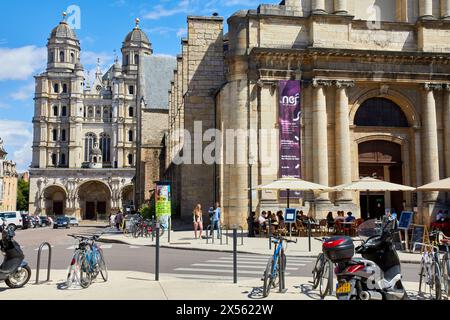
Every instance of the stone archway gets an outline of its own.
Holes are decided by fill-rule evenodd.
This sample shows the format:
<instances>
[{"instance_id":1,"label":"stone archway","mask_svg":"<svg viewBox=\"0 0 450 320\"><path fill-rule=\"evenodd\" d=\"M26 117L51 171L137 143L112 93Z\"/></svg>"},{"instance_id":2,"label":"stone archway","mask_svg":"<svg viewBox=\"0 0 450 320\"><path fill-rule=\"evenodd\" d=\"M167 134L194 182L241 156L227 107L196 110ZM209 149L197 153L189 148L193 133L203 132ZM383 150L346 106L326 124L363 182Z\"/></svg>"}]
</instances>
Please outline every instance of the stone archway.
<instances>
[{"instance_id":1,"label":"stone archway","mask_svg":"<svg viewBox=\"0 0 450 320\"><path fill-rule=\"evenodd\" d=\"M66 211L66 207L67 193L65 189L61 186L53 185L46 188L43 193L45 213L48 215L52 216L65 215Z\"/></svg>"},{"instance_id":2,"label":"stone archway","mask_svg":"<svg viewBox=\"0 0 450 320\"><path fill-rule=\"evenodd\" d=\"M78 194L79 204L81 211L81 216L83 220L106 220L111 210L111 192L107 185L102 182L98 181L89 181L82 184L78 189Z\"/></svg>"},{"instance_id":3,"label":"stone archway","mask_svg":"<svg viewBox=\"0 0 450 320\"><path fill-rule=\"evenodd\" d=\"M123 208L123 212L127 212L127 208L133 209L131 208L133 208L137 210L137 208L134 208L134 190L133 185L128 185L123 188L122 187L121 194L122 204Z\"/></svg>"}]
</instances>

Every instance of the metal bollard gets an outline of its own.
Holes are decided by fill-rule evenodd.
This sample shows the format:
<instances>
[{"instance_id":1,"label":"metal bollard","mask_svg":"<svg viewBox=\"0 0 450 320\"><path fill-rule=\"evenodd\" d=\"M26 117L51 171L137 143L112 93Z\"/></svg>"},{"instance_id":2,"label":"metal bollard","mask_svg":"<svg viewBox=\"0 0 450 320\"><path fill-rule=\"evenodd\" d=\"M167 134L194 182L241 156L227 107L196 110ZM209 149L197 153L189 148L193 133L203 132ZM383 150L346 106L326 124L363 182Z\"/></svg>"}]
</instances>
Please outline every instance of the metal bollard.
<instances>
[{"instance_id":1,"label":"metal bollard","mask_svg":"<svg viewBox=\"0 0 450 320\"><path fill-rule=\"evenodd\" d=\"M206 244L210 243L209 242L209 236L211 232L212 225L211 224L207 226L206 231Z\"/></svg>"},{"instance_id":2,"label":"metal bollard","mask_svg":"<svg viewBox=\"0 0 450 320\"><path fill-rule=\"evenodd\" d=\"M308 218L308 238L309 248L309 252L311 252L311 222Z\"/></svg>"},{"instance_id":3,"label":"metal bollard","mask_svg":"<svg viewBox=\"0 0 450 320\"><path fill-rule=\"evenodd\" d=\"M152 242L154 241L154 237L155 231L154 232L155 226L155 220L153 216L152 219Z\"/></svg>"},{"instance_id":4,"label":"metal bollard","mask_svg":"<svg viewBox=\"0 0 450 320\"><path fill-rule=\"evenodd\" d=\"M271 250L271 245L272 247L271 242L272 244L271 237L272 237L271 232L272 221L269 217L269 250Z\"/></svg>"},{"instance_id":5,"label":"metal bollard","mask_svg":"<svg viewBox=\"0 0 450 320\"><path fill-rule=\"evenodd\" d=\"M47 278L46 282L50 281L51 260L52 249L50 244L47 242L45 242L41 244L38 251L37 263L36 278L36 283L34 284L39 284L39 277L40 265L40 261L42 250L44 246L48 246L49 252L48 257L48 261Z\"/></svg>"},{"instance_id":6,"label":"metal bollard","mask_svg":"<svg viewBox=\"0 0 450 320\"><path fill-rule=\"evenodd\" d=\"M156 239L155 258L155 281L159 281L159 258L160 240L159 234L160 228L160 224L158 223L156 223Z\"/></svg>"},{"instance_id":7,"label":"metal bollard","mask_svg":"<svg viewBox=\"0 0 450 320\"><path fill-rule=\"evenodd\" d=\"M235 227L233 230L233 283L236 284L237 282L237 230Z\"/></svg>"},{"instance_id":8,"label":"metal bollard","mask_svg":"<svg viewBox=\"0 0 450 320\"><path fill-rule=\"evenodd\" d=\"M171 229L172 226L171 217L169 217L168 222L168 243L170 243Z\"/></svg>"},{"instance_id":9,"label":"metal bollard","mask_svg":"<svg viewBox=\"0 0 450 320\"><path fill-rule=\"evenodd\" d=\"M241 231L241 246L245 245L244 244L244 230L242 226L239 226L239 228Z\"/></svg>"}]
</instances>

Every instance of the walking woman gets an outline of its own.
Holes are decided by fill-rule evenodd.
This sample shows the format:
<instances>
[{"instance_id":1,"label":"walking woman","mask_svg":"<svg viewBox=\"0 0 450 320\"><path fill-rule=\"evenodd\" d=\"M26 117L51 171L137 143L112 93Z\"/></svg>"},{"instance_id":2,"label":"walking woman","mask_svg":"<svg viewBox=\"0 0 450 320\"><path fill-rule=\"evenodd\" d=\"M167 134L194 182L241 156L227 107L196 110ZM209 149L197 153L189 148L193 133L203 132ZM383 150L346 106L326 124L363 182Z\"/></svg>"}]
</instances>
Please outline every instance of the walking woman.
<instances>
[{"instance_id":1,"label":"walking woman","mask_svg":"<svg viewBox=\"0 0 450 320\"><path fill-rule=\"evenodd\" d=\"M197 239L197 231L199 228L200 232L200 238L202 238L203 224L202 211L201 206L200 204L196 204L198 205L194 208L193 215L193 219L195 235L195 239Z\"/></svg>"}]
</instances>

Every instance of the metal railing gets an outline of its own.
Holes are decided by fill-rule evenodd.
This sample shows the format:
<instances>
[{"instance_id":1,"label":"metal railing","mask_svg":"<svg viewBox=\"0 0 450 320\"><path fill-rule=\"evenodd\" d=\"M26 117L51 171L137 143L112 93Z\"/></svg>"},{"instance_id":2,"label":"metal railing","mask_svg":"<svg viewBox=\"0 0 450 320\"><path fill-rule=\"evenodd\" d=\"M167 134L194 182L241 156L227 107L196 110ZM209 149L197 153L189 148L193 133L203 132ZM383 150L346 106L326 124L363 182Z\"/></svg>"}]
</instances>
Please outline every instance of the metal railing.
<instances>
[{"instance_id":1,"label":"metal railing","mask_svg":"<svg viewBox=\"0 0 450 320\"><path fill-rule=\"evenodd\" d=\"M47 242L45 242L41 244L38 250L37 265L36 276L36 280L35 284L39 284L39 283L40 263L42 250L43 250L44 246L47 246L48 248L49 253L48 256L47 275L47 280L44 282L49 282L50 280L51 262L52 250L51 245Z\"/></svg>"}]
</instances>

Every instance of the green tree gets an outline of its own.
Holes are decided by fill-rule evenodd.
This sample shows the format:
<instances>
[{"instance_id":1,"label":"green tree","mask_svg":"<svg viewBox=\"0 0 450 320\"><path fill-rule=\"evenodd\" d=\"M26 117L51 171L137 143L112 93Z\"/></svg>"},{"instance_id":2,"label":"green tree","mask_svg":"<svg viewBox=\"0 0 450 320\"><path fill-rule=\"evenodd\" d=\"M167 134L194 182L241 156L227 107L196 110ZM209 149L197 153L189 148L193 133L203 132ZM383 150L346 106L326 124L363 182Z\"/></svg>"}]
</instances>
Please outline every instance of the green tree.
<instances>
[{"instance_id":1,"label":"green tree","mask_svg":"<svg viewBox=\"0 0 450 320\"><path fill-rule=\"evenodd\" d=\"M17 210L20 211L28 211L29 197L29 183L22 179L21 178L18 182L17 195Z\"/></svg>"}]
</instances>

